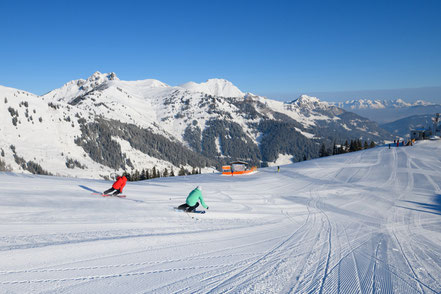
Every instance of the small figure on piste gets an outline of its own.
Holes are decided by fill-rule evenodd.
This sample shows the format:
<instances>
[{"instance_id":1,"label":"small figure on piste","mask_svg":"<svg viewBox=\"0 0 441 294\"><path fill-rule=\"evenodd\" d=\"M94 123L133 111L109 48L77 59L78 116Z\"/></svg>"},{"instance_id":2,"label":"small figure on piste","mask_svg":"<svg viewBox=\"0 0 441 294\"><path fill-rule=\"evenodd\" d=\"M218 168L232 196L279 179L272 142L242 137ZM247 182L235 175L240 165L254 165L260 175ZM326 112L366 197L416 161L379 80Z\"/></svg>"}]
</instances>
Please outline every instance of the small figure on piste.
<instances>
[{"instance_id":1,"label":"small figure on piste","mask_svg":"<svg viewBox=\"0 0 441 294\"><path fill-rule=\"evenodd\" d=\"M199 205L199 201L204 208L207 209L209 208L205 203L202 196L202 187L198 185L195 189L190 192L186 200L186 203L183 204L178 207L179 210L183 210L187 212L194 212L194 211Z\"/></svg>"},{"instance_id":2,"label":"small figure on piste","mask_svg":"<svg viewBox=\"0 0 441 294\"><path fill-rule=\"evenodd\" d=\"M111 188L103 192L103 195L107 195L116 196L121 193L122 193L124 187L125 187L127 180L127 179L124 175L122 176L118 176L113 184ZM112 192L113 192L112 194L108 194Z\"/></svg>"}]
</instances>

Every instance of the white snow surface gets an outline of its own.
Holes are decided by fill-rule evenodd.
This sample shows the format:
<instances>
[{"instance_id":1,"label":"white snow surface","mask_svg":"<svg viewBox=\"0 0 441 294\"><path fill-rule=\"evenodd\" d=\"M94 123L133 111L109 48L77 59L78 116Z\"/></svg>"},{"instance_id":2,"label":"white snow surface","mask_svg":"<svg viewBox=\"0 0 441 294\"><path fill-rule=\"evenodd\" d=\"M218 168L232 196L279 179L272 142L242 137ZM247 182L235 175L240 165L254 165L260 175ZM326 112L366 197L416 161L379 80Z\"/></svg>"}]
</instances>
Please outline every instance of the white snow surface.
<instances>
[{"instance_id":1,"label":"white snow surface","mask_svg":"<svg viewBox=\"0 0 441 294\"><path fill-rule=\"evenodd\" d=\"M411 147L388 148L382 147L283 166L278 174L273 166L248 176L222 177L219 173L158 179L127 184L124 193L128 198L109 198L93 195L91 191L102 191L111 186L111 182L92 180L7 173L0 173L0 293L381 293L441 293L441 141L419 142ZM204 215L176 212L171 208L185 202L185 195L197 185L202 185L204 198L210 210Z\"/></svg>"}]
</instances>

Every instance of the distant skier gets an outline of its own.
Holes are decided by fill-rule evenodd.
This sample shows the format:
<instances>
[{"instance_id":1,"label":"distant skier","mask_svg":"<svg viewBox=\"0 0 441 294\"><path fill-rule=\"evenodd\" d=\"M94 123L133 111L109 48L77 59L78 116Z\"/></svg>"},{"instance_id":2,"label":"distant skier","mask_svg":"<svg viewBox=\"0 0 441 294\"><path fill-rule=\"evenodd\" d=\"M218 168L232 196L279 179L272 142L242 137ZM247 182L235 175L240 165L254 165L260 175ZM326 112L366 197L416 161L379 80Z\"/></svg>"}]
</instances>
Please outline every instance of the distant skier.
<instances>
[{"instance_id":1,"label":"distant skier","mask_svg":"<svg viewBox=\"0 0 441 294\"><path fill-rule=\"evenodd\" d=\"M277 166L277 172L280 172L280 166Z\"/></svg>"},{"instance_id":2,"label":"distant skier","mask_svg":"<svg viewBox=\"0 0 441 294\"><path fill-rule=\"evenodd\" d=\"M122 178L121 176L118 176L116 181L114 183L111 188L103 192L103 194L107 195L108 194L112 192L114 192L110 195L115 196L121 193L122 193L124 187L125 187L127 180L127 179L123 174Z\"/></svg>"},{"instance_id":3,"label":"distant skier","mask_svg":"<svg viewBox=\"0 0 441 294\"><path fill-rule=\"evenodd\" d=\"M207 209L209 208L205 203L202 196L202 187L198 185L195 189L190 192L186 200L186 203L179 206L178 208L179 210L183 210L189 212L193 212L199 205L199 200L203 207Z\"/></svg>"}]
</instances>

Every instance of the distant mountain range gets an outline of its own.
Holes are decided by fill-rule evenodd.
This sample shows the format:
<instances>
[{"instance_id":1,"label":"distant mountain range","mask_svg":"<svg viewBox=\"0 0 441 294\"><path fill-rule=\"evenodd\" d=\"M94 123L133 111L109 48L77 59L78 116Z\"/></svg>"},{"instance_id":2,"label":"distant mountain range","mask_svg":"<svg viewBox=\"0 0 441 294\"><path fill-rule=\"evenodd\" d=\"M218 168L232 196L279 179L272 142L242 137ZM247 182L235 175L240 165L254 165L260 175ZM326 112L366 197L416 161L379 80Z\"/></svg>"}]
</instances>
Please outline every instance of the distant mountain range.
<instances>
[{"instance_id":1,"label":"distant mountain range","mask_svg":"<svg viewBox=\"0 0 441 294\"><path fill-rule=\"evenodd\" d=\"M397 108L401 108L417 106L424 106L433 105L433 103L428 102L421 100L419 100L413 103L408 103L401 99L389 100L378 100L360 99L358 100L347 100L349 101L335 103L336 106L346 109L376 109Z\"/></svg>"},{"instance_id":2,"label":"distant mountain range","mask_svg":"<svg viewBox=\"0 0 441 294\"><path fill-rule=\"evenodd\" d=\"M400 99L392 100L375 100L362 99L358 100L349 100L345 102L330 103L334 105L362 116L379 123L380 127L392 133L395 137L404 138L409 138L411 130L419 129L426 129L432 127L432 118L437 113L441 113L441 105L420 100L413 103L408 103Z\"/></svg>"},{"instance_id":3,"label":"distant mountain range","mask_svg":"<svg viewBox=\"0 0 441 294\"><path fill-rule=\"evenodd\" d=\"M350 100L343 102L331 103L334 105L362 116L377 122L381 125L417 115L432 115L441 112L441 105L419 100L414 103L408 103L400 99L392 100L375 100L362 99L358 100Z\"/></svg>"},{"instance_id":4,"label":"distant mountain range","mask_svg":"<svg viewBox=\"0 0 441 294\"><path fill-rule=\"evenodd\" d=\"M280 164L317 157L322 143L330 148L335 143L342 143L346 140L358 139L380 143L393 137L390 133L378 127L377 123L313 97L303 96L288 103L268 99L264 97L242 92L229 81L221 79L211 79L203 83L188 82L180 86L170 86L158 80L122 81L113 73L96 72L88 78L71 81L61 87L41 96L17 89L0 86L0 160L14 171L23 171L71 176L101 178L113 172L140 170L153 167L177 171L181 167L189 169L196 167L206 171L211 171L233 160L241 159L257 165Z\"/></svg>"}]
</instances>

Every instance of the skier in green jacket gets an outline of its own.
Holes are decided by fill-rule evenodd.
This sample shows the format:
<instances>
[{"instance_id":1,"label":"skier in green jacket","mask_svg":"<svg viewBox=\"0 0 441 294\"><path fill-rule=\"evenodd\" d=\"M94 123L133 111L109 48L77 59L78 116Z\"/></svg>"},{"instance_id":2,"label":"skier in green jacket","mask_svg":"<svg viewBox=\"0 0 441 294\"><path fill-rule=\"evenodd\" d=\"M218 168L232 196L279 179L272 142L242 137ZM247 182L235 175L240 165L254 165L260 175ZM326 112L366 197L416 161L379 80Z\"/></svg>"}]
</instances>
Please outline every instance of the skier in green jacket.
<instances>
[{"instance_id":1,"label":"skier in green jacket","mask_svg":"<svg viewBox=\"0 0 441 294\"><path fill-rule=\"evenodd\" d=\"M199 205L199 200L203 207L207 209L209 208L205 203L202 196L202 187L198 185L195 189L190 192L186 200L186 203L179 206L178 209L188 211L186 212L191 212L195 210Z\"/></svg>"}]
</instances>

